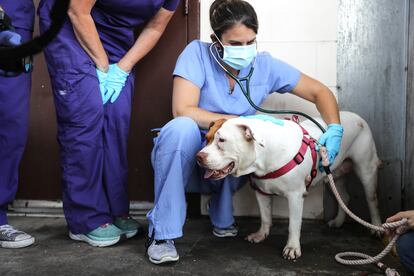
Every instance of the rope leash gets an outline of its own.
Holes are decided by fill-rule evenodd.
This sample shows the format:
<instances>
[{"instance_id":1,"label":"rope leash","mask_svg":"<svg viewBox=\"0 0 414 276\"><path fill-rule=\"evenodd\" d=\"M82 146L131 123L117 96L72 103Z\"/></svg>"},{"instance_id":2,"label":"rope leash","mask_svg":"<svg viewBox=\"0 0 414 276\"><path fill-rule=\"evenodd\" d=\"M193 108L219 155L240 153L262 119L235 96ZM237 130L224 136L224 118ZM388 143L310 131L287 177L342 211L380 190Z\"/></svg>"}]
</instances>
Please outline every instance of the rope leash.
<instances>
[{"instance_id":1,"label":"rope leash","mask_svg":"<svg viewBox=\"0 0 414 276\"><path fill-rule=\"evenodd\" d=\"M387 276L399 276L400 274L394 269L388 267L379 261L389 253L400 235L404 233L408 228L408 223L406 218L399 221L390 223L385 223L380 226L373 225L363 220L350 211L341 198L336 188L332 174L329 168L329 160L326 148L320 145L320 152L322 159L322 164L328 177L331 189L341 208L353 219L366 227L384 234L388 230L396 229L395 231L395 235L381 253L374 257L366 254L355 252L345 252L339 253L335 256L335 260L340 263L346 265L358 265L371 264L375 263ZM344 257L349 257L360 258L353 260L344 259Z\"/></svg>"}]
</instances>

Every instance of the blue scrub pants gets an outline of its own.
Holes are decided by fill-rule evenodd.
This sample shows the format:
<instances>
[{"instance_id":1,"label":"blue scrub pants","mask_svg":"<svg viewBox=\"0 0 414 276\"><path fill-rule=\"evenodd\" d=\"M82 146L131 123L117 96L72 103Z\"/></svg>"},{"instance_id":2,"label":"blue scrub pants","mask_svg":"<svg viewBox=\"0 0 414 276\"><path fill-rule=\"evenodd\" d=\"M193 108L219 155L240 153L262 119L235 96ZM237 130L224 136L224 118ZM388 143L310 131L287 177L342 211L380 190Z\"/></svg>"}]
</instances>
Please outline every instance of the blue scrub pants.
<instances>
[{"instance_id":1,"label":"blue scrub pants","mask_svg":"<svg viewBox=\"0 0 414 276\"><path fill-rule=\"evenodd\" d=\"M410 275L414 275L414 231L412 230L400 236L397 241L397 252L401 262L410 274Z\"/></svg>"},{"instance_id":2,"label":"blue scrub pants","mask_svg":"<svg viewBox=\"0 0 414 276\"><path fill-rule=\"evenodd\" d=\"M179 238L183 235L183 227L186 216L186 209L185 192L192 192L211 193L209 209L209 213L212 224L216 227L223 228L230 226L234 223L232 200L232 195L236 191L245 183L245 179L229 176L221 180L215 181L204 181L200 175L202 175L201 169L196 165L196 154L204 145L204 137L195 121L187 117L177 117L165 125L161 130L159 135L156 139L151 158L154 171L154 180L155 196L154 207L147 215L149 222L149 235L155 234L154 238L158 240Z\"/></svg>"},{"instance_id":3,"label":"blue scrub pants","mask_svg":"<svg viewBox=\"0 0 414 276\"><path fill-rule=\"evenodd\" d=\"M29 107L31 84L31 74L22 74L16 77L0 77L0 225L7 224L7 217L6 213L7 205L15 199L15 195L17 191L18 183L19 165L23 154L27 139L29 114ZM28 41L33 34L29 31L21 29L15 29L22 37L22 41Z\"/></svg>"},{"instance_id":4,"label":"blue scrub pants","mask_svg":"<svg viewBox=\"0 0 414 276\"><path fill-rule=\"evenodd\" d=\"M114 103L103 104L95 66L77 41L71 25L65 24L57 36L47 47L44 51L51 79L58 124L58 140L60 147L60 163L62 172L63 208L69 229L73 234L87 233L106 223L112 223L114 217L129 214L129 203L127 185L128 164L127 159L127 142L129 133L132 101L134 89L134 71L130 74L120 95ZM50 27L50 20L40 17L40 29L42 33Z\"/></svg>"}]
</instances>

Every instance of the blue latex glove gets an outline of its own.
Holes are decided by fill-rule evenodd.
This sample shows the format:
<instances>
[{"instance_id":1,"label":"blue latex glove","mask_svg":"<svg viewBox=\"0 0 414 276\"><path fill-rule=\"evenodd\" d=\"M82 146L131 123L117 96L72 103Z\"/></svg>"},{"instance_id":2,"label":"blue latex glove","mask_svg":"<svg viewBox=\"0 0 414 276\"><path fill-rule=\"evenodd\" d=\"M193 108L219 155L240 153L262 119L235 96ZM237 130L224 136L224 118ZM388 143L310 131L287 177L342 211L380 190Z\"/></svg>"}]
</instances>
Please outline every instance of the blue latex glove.
<instances>
[{"instance_id":1,"label":"blue latex glove","mask_svg":"<svg viewBox=\"0 0 414 276\"><path fill-rule=\"evenodd\" d=\"M329 161L329 165L331 166L334 162L335 157L336 157L339 152L341 144L343 133L343 129L341 125L337 124L329 124L326 132L319 138L318 142L326 147L327 151L328 151ZM323 169L320 161L319 168L322 173ZM317 147L317 150L319 150L319 147Z\"/></svg>"},{"instance_id":2,"label":"blue latex glove","mask_svg":"<svg viewBox=\"0 0 414 276\"><path fill-rule=\"evenodd\" d=\"M110 103L114 103L120 94L123 88L124 87L129 74L121 69L117 64L111 64L108 71L106 80L106 84L105 86L107 90L107 96L105 96L109 99L110 97Z\"/></svg>"},{"instance_id":3,"label":"blue latex glove","mask_svg":"<svg viewBox=\"0 0 414 276\"><path fill-rule=\"evenodd\" d=\"M107 73L106 73L102 71L97 68L96 70L99 83L100 90L103 102L104 105L109 99L109 98L107 95L106 81L107 79Z\"/></svg>"},{"instance_id":4,"label":"blue latex glove","mask_svg":"<svg viewBox=\"0 0 414 276\"><path fill-rule=\"evenodd\" d=\"M21 44L21 35L15 32L6 30L7 31L4 31L0 32L0 45L7 46L16 46Z\"/></svg>"},{"instance_id":5,"label":"blue latex glove","mask_svg":"<svg viewBox=\"0 0 414 276\"><path fill-rule=\"evenodd\" d=\"M265 121L269 121L275 124L283 126L284 124L285 123L281 120L268 115L260 114L256 114L258 115L239 116L242 118L253 119L259 119Z\"/></svg>"}]
</instances>

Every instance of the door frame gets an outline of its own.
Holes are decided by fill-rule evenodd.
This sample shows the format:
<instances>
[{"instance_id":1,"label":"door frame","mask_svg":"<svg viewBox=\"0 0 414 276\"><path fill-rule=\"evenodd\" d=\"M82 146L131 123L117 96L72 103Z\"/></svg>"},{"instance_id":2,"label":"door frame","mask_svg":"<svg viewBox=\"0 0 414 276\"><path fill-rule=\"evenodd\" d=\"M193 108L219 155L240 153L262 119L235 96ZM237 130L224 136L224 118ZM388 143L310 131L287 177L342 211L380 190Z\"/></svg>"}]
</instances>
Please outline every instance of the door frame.
<instances>
[{"instance_id":1,"label":"door frame","mask_svg":"<svg viewBox=\"0 0 414 276\"><path fill-rule=\"evenodd\" d=\"M414 132L414 4L409 0L409 10L408 43L408 63L406 68L407 72L406 115L406 135L405 140L406 148L405 155L404 178L404 182L402 194L403 198L403 209L414 209L414 138L413 140Z\"/></svg>"}]
</instances>

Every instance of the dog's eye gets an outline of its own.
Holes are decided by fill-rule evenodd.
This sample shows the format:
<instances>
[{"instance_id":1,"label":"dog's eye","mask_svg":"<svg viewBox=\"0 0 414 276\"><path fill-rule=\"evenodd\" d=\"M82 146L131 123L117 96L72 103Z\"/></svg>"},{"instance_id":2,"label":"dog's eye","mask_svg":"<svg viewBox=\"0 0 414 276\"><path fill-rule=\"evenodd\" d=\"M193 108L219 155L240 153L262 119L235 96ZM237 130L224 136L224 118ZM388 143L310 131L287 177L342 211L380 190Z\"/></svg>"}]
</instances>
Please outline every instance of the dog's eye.
<instances>
[{"instance_id":1,"label":"dog's eye","mask_svg":"<svg viewBox=\"0 0 414 276\"><path fill-rule=\"evenodd\" d=\"M218 141L222 143L226 141L225 139L221 138L220 137Z\"/></svg>"}]
</instances>

